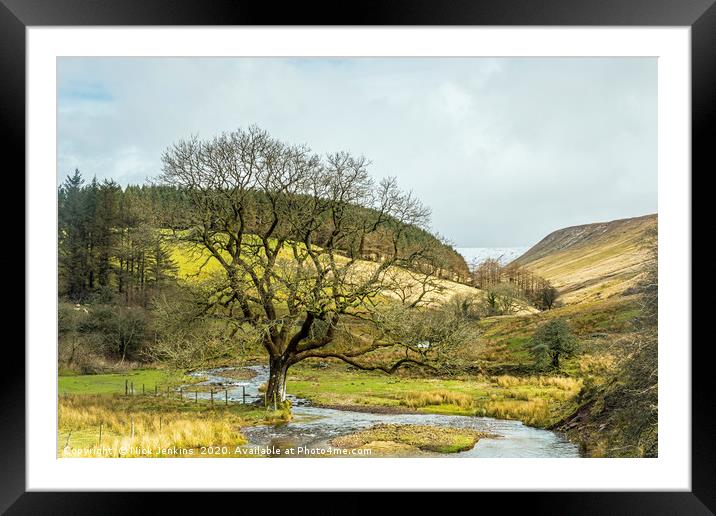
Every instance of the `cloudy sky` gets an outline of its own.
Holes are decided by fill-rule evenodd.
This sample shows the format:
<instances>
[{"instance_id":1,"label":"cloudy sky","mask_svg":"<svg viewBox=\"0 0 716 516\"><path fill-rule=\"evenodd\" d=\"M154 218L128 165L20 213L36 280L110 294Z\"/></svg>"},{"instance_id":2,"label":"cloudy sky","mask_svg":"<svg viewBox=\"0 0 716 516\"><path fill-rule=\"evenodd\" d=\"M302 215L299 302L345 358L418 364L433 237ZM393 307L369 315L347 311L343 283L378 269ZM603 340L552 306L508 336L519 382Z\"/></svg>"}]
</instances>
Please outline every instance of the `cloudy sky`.
<instances>
[{"instance_id":1,"label":"cloudy sky","mask_svg":"<svg viewBox=\"0 0 716 516\"><path fill-rule=\"evenodd\" d=\"M291 143L306 143L319 153L346 150L369 157L374 177L396 176L403 188L414 191L432 210L432 228L457 246L530 246L551 231L565 226L654 213L657 208L657 66L654 58L407 58L357 59L211 58L60 58L58 65L58 180L77 168L87 177L112 178L121 184L140 183L159 174L161 153L170 143L195 133L205 137L254 124Z\"/></svg>"}]
</instances>

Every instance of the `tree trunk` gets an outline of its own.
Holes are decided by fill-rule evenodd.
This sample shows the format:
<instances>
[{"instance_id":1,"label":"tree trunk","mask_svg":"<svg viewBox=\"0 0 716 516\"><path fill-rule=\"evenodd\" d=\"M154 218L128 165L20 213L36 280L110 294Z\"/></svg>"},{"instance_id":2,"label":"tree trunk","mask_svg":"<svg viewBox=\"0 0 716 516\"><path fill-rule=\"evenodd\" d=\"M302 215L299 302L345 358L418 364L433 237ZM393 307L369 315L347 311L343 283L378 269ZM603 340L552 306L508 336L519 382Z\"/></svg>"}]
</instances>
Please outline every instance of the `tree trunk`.
<instances>
[{"instance_id":1,"label":"tree trunk","mask_svg":"<svg viewBox=\"0 0 716 516\"><path fill-rule=\"evenodd\" d=\"M270 358L269 369L269 380L268 380L265 400L266 406L272 406L275 398L276 405L282 403L286 398L286 379L288 367L288 361L282 357Z\"/></svg>"}]
</instances>

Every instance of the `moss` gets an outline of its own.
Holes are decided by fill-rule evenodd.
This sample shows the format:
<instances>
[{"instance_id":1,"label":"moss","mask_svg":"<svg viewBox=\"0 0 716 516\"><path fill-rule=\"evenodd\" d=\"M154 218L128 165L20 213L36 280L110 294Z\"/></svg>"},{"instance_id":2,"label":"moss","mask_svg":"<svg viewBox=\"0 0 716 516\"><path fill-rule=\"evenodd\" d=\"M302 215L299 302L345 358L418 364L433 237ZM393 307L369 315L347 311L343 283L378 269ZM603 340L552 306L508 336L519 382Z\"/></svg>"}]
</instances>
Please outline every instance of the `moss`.
<instances>
[{"instance_id":1,"label":"moss","mask_svg":"<svg viewBox=\"0 0 716 516\"><path fill-rule=\"evenodd\" d=\"M374 446L381 452L389 454L393 451L407 451L411 448L423 451L442 453L455 453L472 449L480 438L489 436L487 434L468 429L417 425L404 425L382 424L366 430L333 439L331 443L334 447L347 448L370 448Z\"/></svg>"}]
</instances>

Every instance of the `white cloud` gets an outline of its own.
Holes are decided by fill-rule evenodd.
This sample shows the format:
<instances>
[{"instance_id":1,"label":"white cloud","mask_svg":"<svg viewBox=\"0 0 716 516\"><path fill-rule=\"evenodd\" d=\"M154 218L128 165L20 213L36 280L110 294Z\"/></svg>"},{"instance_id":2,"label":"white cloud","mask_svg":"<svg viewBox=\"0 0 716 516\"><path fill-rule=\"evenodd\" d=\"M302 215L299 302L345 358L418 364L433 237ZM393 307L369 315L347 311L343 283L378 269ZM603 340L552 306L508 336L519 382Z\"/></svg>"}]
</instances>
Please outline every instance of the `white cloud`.
<instances>
[{"instance_id":1,"label":"white cloud","mask_svg":"<svg viewBox=\"0 0 716 516\"><path fill-rule=\"evenodd\" d=\"M531 245L551 230L568 225L656 212L656 60L652 58L565 58L465 59L461 58L349 59L182 59L64 58L59 61L58 176L62 178L76 167L88 176L111 177L122 183L140 182L159 173L161 151L175 140L196 133L206 136L255 123L287 141L309 143L318 153L345 149L371 158L375 177L395 175L405 189L411 189L433 208L433 228L462 246Z\"/></svg>"},{"instance_id":2,"label":"white cloud","mask_svg":"<svg viewBox=\"0 0 716 516\"><path fill-rule=\"evenodd\" d=\"M470 112L474 104L472 95L455 84L450 82L445 82L439 86L438 93L438 108L443 110L448 117L456 121L460 121L465 119L470 116Z\"/></svg>"}]
</instances>

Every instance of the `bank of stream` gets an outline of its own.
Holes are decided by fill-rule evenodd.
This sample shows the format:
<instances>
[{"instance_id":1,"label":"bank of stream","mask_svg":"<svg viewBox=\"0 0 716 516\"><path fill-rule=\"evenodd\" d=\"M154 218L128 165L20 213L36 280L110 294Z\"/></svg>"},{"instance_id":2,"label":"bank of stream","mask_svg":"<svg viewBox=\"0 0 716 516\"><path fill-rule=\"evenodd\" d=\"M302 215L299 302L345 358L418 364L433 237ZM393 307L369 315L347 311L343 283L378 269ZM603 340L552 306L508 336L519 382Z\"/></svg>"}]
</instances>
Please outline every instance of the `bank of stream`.
<instances>
[{"instance_id":1,"label":"bank of stream","mask_svg":"<svg viewBox=\"0 0 716 516\"><path fill-rule=\"evenodd\" d=\"M474 448L463 452L435 456L450 457L481 457L485 458L512 457L554 458L559 457L580 457L578 446L568 441L561 435L552 431L530 427L519 421L483 417L414 413L401 414L361 412L349 410L341 410L314 406L307 400L287 395L292 404L293 419L288 423L277 425L262 425L243 428L242 432L253 446L271 448L292 448L315 449L329 447L330 441L336 437L353 433L380 424L401 424L424 425L473 429L497 437L480 439ZM219 368L191 373L206 378L200 385L221 385L221 390L226 389L229 402L241 402L245 393L247 401L253 401L260 397L259 387L268 380L268 367L260 365L248 367L256 373L250 380L235 380L225 373L233 368ZM209 392L198 392L199 398L211 396Z\"/></svg>"}]
</instances>

